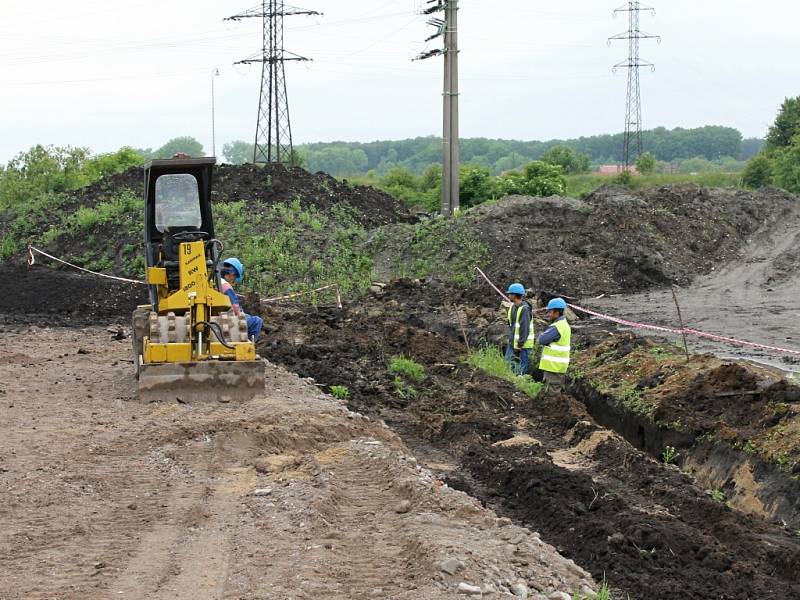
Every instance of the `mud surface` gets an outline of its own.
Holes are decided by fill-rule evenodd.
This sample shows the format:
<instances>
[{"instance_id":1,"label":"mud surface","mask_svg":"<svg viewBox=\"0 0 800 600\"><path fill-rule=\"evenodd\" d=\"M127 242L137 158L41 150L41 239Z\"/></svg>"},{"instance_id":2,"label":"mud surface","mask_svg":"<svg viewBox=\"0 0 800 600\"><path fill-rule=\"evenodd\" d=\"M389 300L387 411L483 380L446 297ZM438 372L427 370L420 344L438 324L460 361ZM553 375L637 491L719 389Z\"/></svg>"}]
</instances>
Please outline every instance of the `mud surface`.
<instances>
[{"instance_id":1,"label":"mud surface","mask_svg":"<svg viewBox=\"0 0 800 600\"><path fill-rule=\"evenodd\" d=\"M519 582L542 594L597 589L587 574L527 530L500 519L464 493L454 491L417 464L398 437L381 424L351 412L312 385L270 364L266 393L246 403L144 404L135 400L128 340L113 340L103 328L65 329L14 325L0 328L5 345L21 350L0 356L0 396L3 418L0 428L0 597L8 600L140 598L155 599L357 598L386 597L419 600L453 598L460 582L501 590ZM441 563L451 557L456 563L451 575L442 570Z\"/></svg>"},{"instance_id":2,"label":"mud surface","mask_svg":"<svg viewBox=\"0 0 800 600\"><path fill-rule=\"evenodd\" d=\"M313 314L291 307L267 310L268 334L262 351L297 373L314 376L320 384L348 386L352 407L380 416L420 445L423 456L431 449L441 458L430 463L453 486L470 491L492 507L540 532L543 538L599 578L606 576L614 587L640 600L673 599L678 589L689 598L716 598L795 597L800 595L800 576L795 566L800 557L800 539L791 531L727 507L675 468L653 460L617 434L598 425L580 401L566 395L529 399L508 384L475 372L461 361L465 347L452 332L459 331L454 308L440 305L433 299L422 305L413 300L420 292L407 283L385 289L381 297L341 312L331 308ZM403 352L426 367L426 379L418 383L386 372L389 358ZM469 324L490 316L484 311L462 308ZM478 333L469 326L467 336L474 342ZM576 339L581 336L581 324L574 327Z\"/></svg>"}]
</instances>

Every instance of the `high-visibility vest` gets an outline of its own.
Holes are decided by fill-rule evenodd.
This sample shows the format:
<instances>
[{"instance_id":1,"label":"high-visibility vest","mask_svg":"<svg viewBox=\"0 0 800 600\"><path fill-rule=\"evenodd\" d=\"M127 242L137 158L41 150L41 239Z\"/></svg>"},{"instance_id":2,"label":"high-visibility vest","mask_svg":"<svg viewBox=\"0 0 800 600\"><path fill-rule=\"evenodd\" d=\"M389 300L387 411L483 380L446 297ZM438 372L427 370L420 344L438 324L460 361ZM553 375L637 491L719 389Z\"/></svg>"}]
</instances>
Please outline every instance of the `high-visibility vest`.
<instances>
[{"instance_id":1,"label":"high-visibility vest","mask_svg":"<svg viewBox=\"0 0 800 600\"><path fill-rule=\"evenodd\" d=\"M539 368L540 370L555 373L566 373L570 360L571 328L567 320L562 318L554 323L554 325L560 334L560 338L556 341L543 347Z\"/></svg>"},{"instance_id":2,"label":"high-visibility vest","mask_svg":"<svg viewBox=\"0 0 800 600\"><path fill-rule=\"evenodd\" d=\"M521 319L523 304L520 304L517 308L515 321L512 324L512 312L516 305L509 307L507 319L509 326L513 328L513 345L514 349L520 349L519 340ZM524 349L530 349L534 348L534 339L533 320L531 319L528 336L521 348Z\"/></svg>"}]
</instances>

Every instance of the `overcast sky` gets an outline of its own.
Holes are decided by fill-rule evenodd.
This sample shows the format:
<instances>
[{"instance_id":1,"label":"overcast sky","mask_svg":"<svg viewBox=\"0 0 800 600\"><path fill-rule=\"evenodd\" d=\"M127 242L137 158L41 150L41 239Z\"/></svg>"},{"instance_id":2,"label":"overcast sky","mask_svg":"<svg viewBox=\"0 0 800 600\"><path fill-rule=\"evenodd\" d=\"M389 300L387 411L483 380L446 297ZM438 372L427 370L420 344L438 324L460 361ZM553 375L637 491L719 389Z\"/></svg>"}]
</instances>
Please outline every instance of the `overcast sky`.
<instances>
[{"instance_id":1,"label":"overcast sky","mask_svg":"<svg viewBox=\"0 0 800 600\"><path fill-rule=\"evenodd\" d=\"M217 154L225 141L254 138L260 67L232 64L260 49L260 21L222 22L223 18L252 7L258 0L0 0L3 15L0 21L0 163L36 143L86 146L99 153L127 145L156 148L175 135L193 135L211 152L211 75L216 67ZM628 28L625 16L611 17L622 0L460 0L461 135L524 139L565 138L620 131L624 125L625 71L612 74L611 66L627 56L625 41L606 46L606 38ZM441 58L411 63L431 29L414 10L419 0L297 0L295 4L324 13L324 17L287 17L285 48L313 59L310 63L287 63L287 78L295 143L338 140L363 141L441 134ZM736 127L746 136L763 136L784 96L797 96L800 4L795 0L652 0L657 14L642 13L642 30L660 34L663 42L642 41L642 58L656 63L656 72L641 71L644 127L718 124Z\"/></svg>"}]
</instances>

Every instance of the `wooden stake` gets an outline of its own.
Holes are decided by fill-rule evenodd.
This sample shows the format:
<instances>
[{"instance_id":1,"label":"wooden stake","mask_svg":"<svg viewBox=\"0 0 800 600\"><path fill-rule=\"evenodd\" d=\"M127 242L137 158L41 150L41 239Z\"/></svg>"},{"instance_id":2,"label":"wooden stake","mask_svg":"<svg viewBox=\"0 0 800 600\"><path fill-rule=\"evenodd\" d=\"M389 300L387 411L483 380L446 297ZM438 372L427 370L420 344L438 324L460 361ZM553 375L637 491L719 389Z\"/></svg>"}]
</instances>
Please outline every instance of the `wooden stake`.
<instances>
[{"instance_id":1,"label":"wooden stake","mask_svg":"<svg viewBox=\"0 0 800 600\"><path fill-rule=\"evenodd\" d=\"M464 325L461 316L460 310L456 309L455 311L461 330L467 351L468 354L471 354L470 346L468 340Z\"/></svg>"},{"instance_id":2,"label":"wooden stake","mask_svg":"<svg viewBox=\"0 0 800 600\"><path fill-rule=\"evenodd\" d=\"M685 327L680 306L678 300L674 284L671 288L673 298L677 311L683 340L683 344L686 358L687 365L690 359L689 354L686 336Z\"/></svg>"}]
</instances>

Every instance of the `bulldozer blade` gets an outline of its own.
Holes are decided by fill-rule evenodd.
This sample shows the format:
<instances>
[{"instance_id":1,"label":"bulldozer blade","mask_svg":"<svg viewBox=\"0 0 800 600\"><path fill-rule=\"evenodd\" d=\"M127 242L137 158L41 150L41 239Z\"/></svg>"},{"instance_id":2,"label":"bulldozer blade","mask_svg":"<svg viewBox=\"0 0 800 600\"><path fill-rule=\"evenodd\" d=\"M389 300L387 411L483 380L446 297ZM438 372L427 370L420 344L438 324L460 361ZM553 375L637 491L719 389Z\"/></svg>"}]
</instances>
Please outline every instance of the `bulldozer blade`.
<instances>
[{"instance_id":1,"label":"bulldozer blade","mask_svg":"<svg viewBox=\"0 0 800 600\"><path fill-rule=\"evenodd\" d=\"M139 374L139 398L145 402L175 401L186 403L216 401L221 402L246 401L264 393L265 381L265 362L261 359L254 361L222 361L214 360L178 363L157 363L141 364Z\"/></svg>"}]
</instances>

